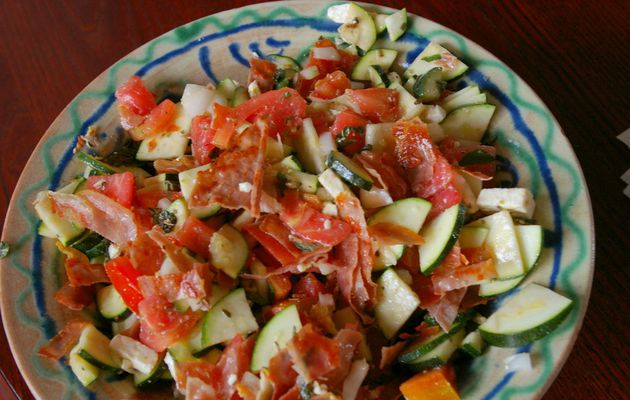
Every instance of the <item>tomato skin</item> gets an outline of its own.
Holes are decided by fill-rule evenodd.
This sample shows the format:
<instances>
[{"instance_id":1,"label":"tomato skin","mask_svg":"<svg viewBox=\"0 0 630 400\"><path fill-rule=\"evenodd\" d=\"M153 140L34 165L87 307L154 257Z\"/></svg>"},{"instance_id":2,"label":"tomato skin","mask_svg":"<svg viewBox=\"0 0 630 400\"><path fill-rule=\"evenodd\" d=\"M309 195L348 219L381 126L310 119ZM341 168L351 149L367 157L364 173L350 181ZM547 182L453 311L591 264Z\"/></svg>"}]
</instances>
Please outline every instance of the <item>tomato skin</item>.
<instances>
[{"instance_id":1,"label":"tomato skin","mask_svg":"<svg viewBox=\"0 0 630 400\"><path fill-rule=\"evenodd\" d=\"M351 226L345 222L325 214L311 207L298 196L297 192L289 192L281 201L283 208L280 214L280 219L298 236L307 241L318 243L325 246L335 246L345 239L351 232Z\"/></svg>"},{"instance_id":2,"label":"tomato skin","mask_svg":"<svg viewBox=\"0 0 630 400\"><path fill-rule=\"evenodd\" d=\"M182 227L175 233L175 237L182 245L207 259L209 258L209 246L212 236L216 230L210 227L195 217L189 216Z\"/></svg>"},{"instance_id":3,"label":"tomato skin","mask_svg":"<svg viewBox=\"0 0 630 400\"><path fill-rule=\"evenodd\" d=\"M314 89L310 96L322 99L332 99L341 95L345 92L345 90L351 88L351 82L343 71L338 70L328 74L323 78L315 82Z\"/></svg>"},{"instance_id":4,"label":"tomato skin","mask_svg":"<svg viewBox=\"0 0 630 400\"><path fill-rule=\"evenodd\" d=\"M208 164L210 161L210 155L215 146L213 143L214 135L215 133L211 126L212 122L212 117L205 115L199 115L201 116L196 116L192 119L190 132L192 152L198 165Z\"/></svg>"},{"instance_id":5,"label":"tomato skin","mask_svg":"<svg viewBox=\"0 0 630 400\"><path fill-rule=\"evenodd\" d=\"M140 207L145 208L156 208L159 201L165 198L172 202L182 197L181 192L167 191L161 191L147 190L143 188L137 191L136 194L137 203Z\"/></svg>"},{"instance_id":6,"label":"tomato skin","mask_svg":"<svg viewBox=\"0 0 630 400\"><path fill-rule=\"evenodd\" d=\"M348 156L351 156L359 152L365 145L365 127L369 121L361 116L350 110L345 110L338 114L331 128L331 133L337 141L339 149ZM358 129L349 130L349 134L343 140L346 144L342 145L338 137L345 129L350 127Z\"/></svg>"},{"instance_id":7,"label":"tomato skin","mask_svg":"<svg viewBox=\"0 0 630 400\"><path fill-rule=\"evenodd\" d=\"M139 288L138 279L141 275L139 271L133 267L129 257L118 257L109 261L105 265L105 270L108 277L116 290L121 296L126 304L134 313L138 313L139 308L139 304L144 298Z\"/></svg>"},{"instance_id":8,"label":"tomato skin","mask_svg":"<svg viewBox=\"0 0 630 400\"><path fill-rule=\"evenodd\" d=\"M287 298L291 291L292 287L291 279L290 278L290 274L282 274L280 275L274 275L270 276L267 280L271 289L273 293L274 298L274 302L277 302Z\"/></svg>"},{"instance_id":9,"label":"tomato skin","mask_svg":"<svg viewBox=\"0 0 630 400\"><path fill-rule=\"evenodd\" d=\"M249 60L250 66L248 81L248 83L257 82L258 86L262 93L266 92L274 88L274 78L276 71L276 66L274 63L263 59L253 58Z\"/></svg>"},{"instance_id":10,"label":"tomato skin","mask_svg":"<svg viewBox=\"0 0 630 400\"><path fill-rule=\"evenodd\" d=\"M368 88L362 89L350 90L346 92L351 100L360 110L362 115L374 123L383 122L392 122L398 119L399 113L399 95L397 91L393 89L383 88Z\"/></svg>"},{"instance_id":11,"label":"tomato skin","mask_svg":"<svg viewBox=\"0 0 630 400\"><path fill-rule=\"evenodd\" d=\"M152 93L145 87L143 82L140 77L134 75L116 89L115 96L121 105L135 114L143 116L147 115L152 109L156 107L156 102Z\"/></svg>"},{"instance_id":12,"label":"tomato skin","mask_svg":"<svg viewBox=\"0 0 630 400\"><path fill-rule=\"evenodd\" d=\"M120 204L125 207L130 208L134 202L135 190L135 178L131 172L126 172L109 175L95 175L89 177L86 183L86 188L94 190L106 195Z\"/></svg>"},{"instance_id":13,"label":"tomato skin","mask_svg":"<svg viewBox=\"0 0 630 400\"><path fill-rule=\"evenodd\" d=\"M297 254L295 253L300 251L295 249L294 253L285 247L271 235L262 231L259 227L252 225L248 225L243 228L246 232L256 239L266 251L270 255L282 265L287 265L297 261ZM271 266L266 264L264 265ZM261 259L261 261L265 261Z\"/></svg>"},{"instance_id":14,"label":"tomato skin","mask_svg":"<svg viewBox=\"0 0 630 400\"><path fill-rule=\"evenodd\" d=\"M140 331L140 341L157 352L162 352L171 344L188 334L200 317L200 314L191 313L189 311L183 314L176 310L173 305L161 296L153 295L142 300L139 304L139 309L138 314L141 318Z\"/></svg>"},{"instance_id":15,"label":"tomato skin","mask_svg":"<svg viewBox=\"0 0 630 400\"><path fill-rule=\"evenodd\" d=\"M459 165L459 163L467 154L480 151L486 153L494 159L496 156L496 149L492 146L488 146L476 143L470 143L463 144L449 137L442 140L439 146L439 150L449 162L454 165ZM495 177L496 169L496 161L465 165L459 167L462 169L470 172L482 174L489 178Z\"/></svg>"},{"instance_id":16,"label":"tomato skin","mask_svg":"<svg viewBox=\"0 0 630 400\"><path fill-rule=\"evenodd\" d=\"M235 131L238 125L238 121L235 117L235 110L229 107L227 107L215 102L213 105L213 117L211 125L211 128L214 132L211 143L215 146L221 149L228 149L231 138Z\"/></svg>"},{"instance_id":17,"label":"tomato skin","mask_svg":"<svg viewBox=\"0 0 630 400\"><path fill-rule=\"evenodd\" d=\"M283 88L276 90L272 90L255 97L238 106L235 110L235 116L240 119L246 120L252 123L258 117L268 116L269 122L269 126L268 135L275 139L279 133L282 137L294 136L299 133L299 129L306 112L306 102L302 96L295 90L291 88Z\"/></svg>"}]
</instances>

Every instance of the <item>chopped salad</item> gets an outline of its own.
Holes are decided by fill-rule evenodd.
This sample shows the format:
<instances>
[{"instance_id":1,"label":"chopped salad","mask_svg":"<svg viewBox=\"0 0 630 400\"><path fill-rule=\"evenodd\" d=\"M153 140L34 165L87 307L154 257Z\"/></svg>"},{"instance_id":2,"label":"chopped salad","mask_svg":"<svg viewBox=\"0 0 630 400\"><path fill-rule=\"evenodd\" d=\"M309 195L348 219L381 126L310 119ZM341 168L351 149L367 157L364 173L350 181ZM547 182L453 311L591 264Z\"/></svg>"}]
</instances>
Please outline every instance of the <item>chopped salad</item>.
<instances>
[{"instance_id":1,"label":"chopped salad","mask_svg":"<svg viewBox=\"0 0 630 400\"><path fill-rule=\"evenodd\" d=\"M42 221L38 233L55 240L64 260L67 281L54 295L58 303L78 313L38 354L66 361L80 382L90 388L100 376L129 377L139 389L154 387L192 399L459 399L454 365L482 356L487 346L517 347L541 338L557 327L571 310L572 301L538 284L520 285L543 253L543 228L533 220L535 202L528 189L500 186L495 148L486 134L495 109L476 85L457 85L468 66L440 44L431 42L410 65L401 64L397 50L373 47L378 34L386 31L391 41L399 38L408 26L405 9L390 15L370 13L353 3L331 6L327 15L340 25L338 37L317 39L304 66L283 53L252 57L246 86L228 77L215 85L186 84L181 96L158 99L139 77L133 76L115 90L125 141L105 154L95 146L96 126L81 138L74 154L87 170L58 190L38 194L34 207ZM518 291L493 311L486 304L518 287Z\"/></svg>"}]
</instances>

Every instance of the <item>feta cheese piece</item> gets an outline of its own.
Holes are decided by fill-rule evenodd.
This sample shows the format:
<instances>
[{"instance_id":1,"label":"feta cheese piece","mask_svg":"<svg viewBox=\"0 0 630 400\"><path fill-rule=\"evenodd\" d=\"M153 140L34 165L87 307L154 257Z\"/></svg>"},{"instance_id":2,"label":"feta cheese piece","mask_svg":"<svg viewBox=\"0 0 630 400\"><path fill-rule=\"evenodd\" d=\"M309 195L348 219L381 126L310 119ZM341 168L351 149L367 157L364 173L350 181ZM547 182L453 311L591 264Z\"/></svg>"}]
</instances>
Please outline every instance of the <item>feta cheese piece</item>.
<instances>
[{"instance_id":1,"label":"feta cheese piece","mask_svg":"<svg viewBox=\"0 0 630 400\"><path fill-rule=\"evenodd\" d=\"M246 193L250 192L252 189L252 184L248 182L243 182L239 183L239 191Z\"/></svg>"},{"instance_id":2,"label":"feta cheese piece","mask_svg":"<svg viewBox=\"0 0 630 400\"><path fill-rule=\"evenodd\" d=\"M529 190L522 188L492 188L481 190L477 199L477 205L482 211L493 212L504 210L509 211L513 216L528 218L532 218L535 206L535 202L532 194Z\"/></svg>"},{"instance_id":3,"label":"feta cheese piece","mask_svg":"<svg viewBox=\"0 0 630 400\"><path fill-rule=\"evenodd\" d=\"M337 217L338 215L338 210L336 205L330 202L324 202L322 210L322 213L332 216Z\"/></svg>"}]
</instances>

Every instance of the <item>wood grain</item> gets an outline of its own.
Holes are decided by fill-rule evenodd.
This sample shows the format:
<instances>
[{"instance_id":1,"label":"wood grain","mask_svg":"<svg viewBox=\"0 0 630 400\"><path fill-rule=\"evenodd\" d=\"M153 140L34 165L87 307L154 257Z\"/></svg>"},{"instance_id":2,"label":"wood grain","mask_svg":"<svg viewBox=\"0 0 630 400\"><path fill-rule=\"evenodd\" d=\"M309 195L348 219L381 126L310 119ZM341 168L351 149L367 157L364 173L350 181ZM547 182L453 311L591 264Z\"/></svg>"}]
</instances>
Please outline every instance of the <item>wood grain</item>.
<instances>
[{"instance_id":1,"label":"wood grain","mask_svg":"<svg viewBox=\"0 0 630 400\"><path fill-rule=\"evenodd\" d=\"M629 377L628 325L624 310L628 302L627 290L630 242L627 225L630 221L630 200L622 195L624 184L619 178L630 166L630 151L614 137L630 127L630 5L624 0L553 2L538 0L502 2L452 0L448 1L389 1L388 5L415 13L445 25L468 37L500 58L533 87L557 118L570 140L584 171L593 203L597 236L595 277L589 309L580 335L569 359L545 397L549 399L624 399L630 394ZM143 43L182 24L228 8L251 4L255 1L126 1L122 0L76 1L1 0L2 17L0 33L0 221L4 220L10 197L20 173L39 138L57 115L79 91L108 66ZM22 400L32 398L11 357L4 334L0 334L0 365L11 387L0 381L0 399L15 398L11 386Z\"/></svg>"}]
</instances>

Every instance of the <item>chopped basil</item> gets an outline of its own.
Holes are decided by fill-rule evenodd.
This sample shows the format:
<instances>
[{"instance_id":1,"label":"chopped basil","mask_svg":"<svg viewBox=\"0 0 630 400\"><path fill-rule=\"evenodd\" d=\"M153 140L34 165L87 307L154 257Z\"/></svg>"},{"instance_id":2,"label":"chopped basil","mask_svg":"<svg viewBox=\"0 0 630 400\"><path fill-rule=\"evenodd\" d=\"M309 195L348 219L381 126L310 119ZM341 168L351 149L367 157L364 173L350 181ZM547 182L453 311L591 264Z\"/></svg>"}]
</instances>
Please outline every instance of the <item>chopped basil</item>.
<instances>
[{"instance_id":1,"label":"chopped basil","mask_svg":"<svg viewBox=\"0 0 630 400\"><path fill-rule=\"evenodd\" d=\"M343 151L344 148L353 143L357 143L357 140L349 137L352 132L359 136L363 136L364 134L365 128L360 126L356 127L349 126L344 128L340 134L336 138L336 142L340 151Z\"/></svg>"},{"instance_id":2,"label":"chopped basil","mask_svg":"<svg viewBox=\"0 0 630 400\"><path fill-rule=\"evenodd\" d=\"M457 163L461 166L473 165L478 164L483 164L495 161L495 157L491 154L480 149L477 149L467 154Z\"/></svg>"},{"instance_id":3,"label":"chopped basil","mask_svg":"<svg viewBox=\"0 0 630 400\"><path fill-rule=\"evenodd\" d=\"M1 242L0 243L0 259L1 259L5 257L9 254L10 248L9 244L3 241Z\"/></svg>"},{"instance_id":4,"label":"chopped basil","mask_svg":"<svg viewBox=\"0 0 630 400\"><path fill-rule=\"evenodd\" d=\"M306 400L310 399L313 394L313 389L312 385L305 383L301 385L300 390L300 395L302 400Z\"/></svg>"},{"instance_id":5,"label":"chopped basil","mask_svg":"<svg viewBox=\"0 0 630 400\"><path fill-rule=\"evenodd\" d=\"M154 224L159 226L165 233L169 233L173 231L174 228L177 223L177 216L173 213L167 210L154 209L150 209L151 214L152 212L153 220Z\"/></svg>"},{"instance_id":6,"label":"chopped basil","mask_svg":"<svg viewBox=\"0 0 630 400\"><path fill-rule=\"evenodd\" d=\"M117 167L122 166L138 166L143 164L136 159L136 154L141 143L131 140L126 140L123 144L119 146L111 153L105 157L104 157L102 161L107 164Z\"/></svg>"}]
</instances>

